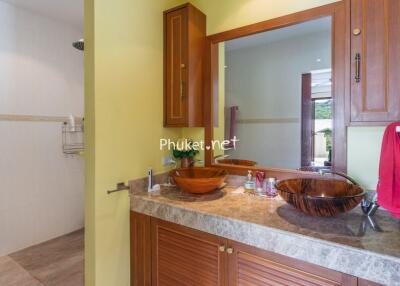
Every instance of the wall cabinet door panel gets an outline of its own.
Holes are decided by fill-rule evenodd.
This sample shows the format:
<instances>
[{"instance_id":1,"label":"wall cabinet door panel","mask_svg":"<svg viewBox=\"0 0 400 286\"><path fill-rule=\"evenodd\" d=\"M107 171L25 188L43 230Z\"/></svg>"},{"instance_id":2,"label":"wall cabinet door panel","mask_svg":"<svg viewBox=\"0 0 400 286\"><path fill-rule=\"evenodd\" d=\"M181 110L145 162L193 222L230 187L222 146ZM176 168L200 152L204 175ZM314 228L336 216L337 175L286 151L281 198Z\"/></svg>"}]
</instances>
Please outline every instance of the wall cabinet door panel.
<instances>
[{"instance_id":1,"label":"wall cabinet door panel","mask_svg":"<svg viewBox=\"0 0 400 286\"><path fill-rule=\"evenodd\" d=\"M188 50L187 41L187 9L179 9L166 14L165 19L166 47L166 103L166 119L168 124L175 125L184 125L187 121L187 98L183 95L185 94L184 85L187 80L187 73L184 67L187 63L187 54Z\"/></svg>"},{"instance_id":2,"label":"wall cabinet door panel","mask_svg":"<svg viewBox=\"0 0 400 286\"><path fill-rule=\"evenodd\" d=\"M205 51L206 25L205 15L191 4L186 4L164 12L164 126L169 127L199 127L203 126L203 65Z\"/></svg>"},{"instance_id":3,"label":"wall cabinet door panel","mask_svg":"<svg viewBox=\"0 0 400 286\"><path fill-rule=\"evenodd\" d=\"M351 27L352 33L351 37L352 63L352 76L351 117L351 122L390 122L400 119L400 5L400 1L396 0L351 0Z\"/></svg>"}]
</instances>

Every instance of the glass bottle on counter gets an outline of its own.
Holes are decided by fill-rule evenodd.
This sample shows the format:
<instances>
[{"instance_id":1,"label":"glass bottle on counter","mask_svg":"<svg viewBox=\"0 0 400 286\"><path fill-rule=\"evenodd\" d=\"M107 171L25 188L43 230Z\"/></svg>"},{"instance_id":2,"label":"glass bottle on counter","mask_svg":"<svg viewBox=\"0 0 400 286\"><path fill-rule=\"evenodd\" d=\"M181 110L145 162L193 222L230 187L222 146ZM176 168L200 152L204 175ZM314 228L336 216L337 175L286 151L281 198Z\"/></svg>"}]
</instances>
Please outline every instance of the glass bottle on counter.
<instances>
[{"instance_id":1,"label":"glass bottle on counter","mask_svg":"<svg viewBox=\"0 0 400 286\"><path fill-rule=\"evenodd\" d=\"M255 188L255 184L253 180L252 172L250 169L248 172L247 179L244 185L245 192L248 193L253 193Z\"/></svg>"},{"instance_id":2,"label":"glass bottle on counter","mask_svg":"<svg viewBox=\"0 0 400 286\"><path fill-rule=\"evenodd\" d=\"M265 195L264 183L265 179L265 173L257 170L256 175L255 191L257 195L261 195L261 196Z\"/></svg>"},{"instance_id":3,"label":"glass bottle on counter","mask_svg":"<svg viewBox=\"0 0 400 286\"><path fill-rule=\"evenodd\" d=\"M278 192L275 186L276 182L276 179L274 178L269 178L266 180L265 187L265 192L266 196L272 198L277 196Z\"/></svg>"}]
</instances>

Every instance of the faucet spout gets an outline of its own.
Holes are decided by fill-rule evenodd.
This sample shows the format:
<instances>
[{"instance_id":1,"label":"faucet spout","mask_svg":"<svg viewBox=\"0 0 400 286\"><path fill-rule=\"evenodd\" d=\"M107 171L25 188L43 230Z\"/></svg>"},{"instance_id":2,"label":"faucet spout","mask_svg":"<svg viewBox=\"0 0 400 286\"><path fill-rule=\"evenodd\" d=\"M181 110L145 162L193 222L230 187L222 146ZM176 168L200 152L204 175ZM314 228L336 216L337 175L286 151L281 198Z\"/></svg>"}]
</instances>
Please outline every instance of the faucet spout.
<instances>
[{"instance_id":1,"label":"faucet spout","mask_svg":"<svg viewBox=\"0 0 400 286\"><path fill-rule=\"evenodd\" d=\"M214 156L214 162L217 163L218 161L218 159L224 159L229 157L230 155L225 154L221 154L221 155Z\"/></svg>"},{"instance_id":2,"label":"faucet spout","mask_svg":"<svg viewBox=\"0 0 400 286\"><path fill-rule=\"evenodd\" d=\"M352 178L346 174L342 172L339 172L331 170L324 169L320 169L319 172L320 175L329 174L337 175L342 177L346 179L352 183L353 184L357 186L359 186L359 184Z\"/></svg>"}]
</instances>

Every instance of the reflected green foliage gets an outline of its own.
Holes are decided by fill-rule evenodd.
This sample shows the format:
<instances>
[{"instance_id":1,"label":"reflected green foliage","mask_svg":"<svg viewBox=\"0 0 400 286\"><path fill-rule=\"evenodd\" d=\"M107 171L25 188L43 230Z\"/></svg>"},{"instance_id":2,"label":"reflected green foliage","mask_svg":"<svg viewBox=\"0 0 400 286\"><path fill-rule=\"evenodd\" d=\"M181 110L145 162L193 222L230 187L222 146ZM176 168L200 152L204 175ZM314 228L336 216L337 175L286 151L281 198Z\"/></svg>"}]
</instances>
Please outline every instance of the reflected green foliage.
<instances>
[{"instance_id":1,"label":"reflected green foliage","mask_svg":"<svg viewBox=\"0 0 400 286\"><path fill-rule=\"evenodd\" d=\"M332 119L332 111L331 100L316 100L315 103L315 119Z\"/></svg>"}]
</instances>

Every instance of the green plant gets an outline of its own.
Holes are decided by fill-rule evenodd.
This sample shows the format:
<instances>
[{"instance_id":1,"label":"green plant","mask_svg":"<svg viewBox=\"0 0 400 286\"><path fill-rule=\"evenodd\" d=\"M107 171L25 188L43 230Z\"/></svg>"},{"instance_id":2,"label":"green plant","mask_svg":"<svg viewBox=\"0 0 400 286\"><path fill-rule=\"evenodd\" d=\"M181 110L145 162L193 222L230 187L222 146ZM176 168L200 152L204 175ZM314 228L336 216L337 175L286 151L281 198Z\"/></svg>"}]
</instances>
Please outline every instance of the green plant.
<instances>
[{"instance_id":1,"label":"green plant","mask_svg":"<svg viewBox=\"0 0 400 286\"><path fill-rule=\"evenodd\" d=\"M316 100L315 103L315 119L332 119L332 102L329 100Z\"/></svg>"},{"instance_id":2,"label":"green plant","mask_svg":"<svg viewBox=\"0 0 400 286\"><path fill-rule=\"evenodd\" d=\"M180 139L176 142L172 151L173 156L176 158L184 158L193 157L200 152L193 146L193 140L191 139L187 139L183 138L185 139Z\"/></svg>"}]
</instances>

